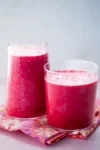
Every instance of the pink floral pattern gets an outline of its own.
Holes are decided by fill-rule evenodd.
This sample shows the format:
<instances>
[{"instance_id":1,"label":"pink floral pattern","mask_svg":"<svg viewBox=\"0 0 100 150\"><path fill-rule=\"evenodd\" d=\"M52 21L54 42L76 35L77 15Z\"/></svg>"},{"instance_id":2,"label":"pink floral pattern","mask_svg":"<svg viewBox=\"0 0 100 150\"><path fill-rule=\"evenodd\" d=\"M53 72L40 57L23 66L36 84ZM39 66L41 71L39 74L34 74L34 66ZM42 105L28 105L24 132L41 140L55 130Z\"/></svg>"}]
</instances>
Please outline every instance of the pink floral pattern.
<instances>
[{"instance_id":1,"label":"pink floral pattern","mask_svg":"<svg viewBox=\"0 0 100 150\"><path fill-rule=\"evenodd\" d=\"M50 126L49 124L48 126L47 118L48 117L44 116L34 119L21 119L15 118L10 116L6 113L4 105L1 105L0 108L0 127L6 130L11 131L17 131L19 130L37 140L44 144L48 144L49 145L53 143L55 143L62 139L66 137L75 138L83 138L83 139L88 137L96 128L100 123L100 99L97 99L96 105L95 112L94 124L90 127L86 129L81 130L77 130L70 132L67 131L62 129L58 129Z\"/></svg>"}]
</instances>

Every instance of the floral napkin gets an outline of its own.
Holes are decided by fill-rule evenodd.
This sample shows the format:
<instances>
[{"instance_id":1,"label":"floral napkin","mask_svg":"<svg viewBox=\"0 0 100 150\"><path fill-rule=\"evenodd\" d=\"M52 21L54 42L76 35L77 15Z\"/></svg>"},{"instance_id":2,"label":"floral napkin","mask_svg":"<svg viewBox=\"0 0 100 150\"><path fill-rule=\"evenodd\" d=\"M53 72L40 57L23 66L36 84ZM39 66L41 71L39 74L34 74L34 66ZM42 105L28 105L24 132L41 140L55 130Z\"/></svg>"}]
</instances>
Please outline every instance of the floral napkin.
<instances>
[{"instance_id":1,"label":"floral napkin","mask_svg":"<svg viewBox=\"0 0 100 150\"><path fill-rule=\"evenodd\" d=\"M100 99L97 99L96 104L95 113L94 124L90 127L88 129L78 130L68 132L68 131L62 129L58 129L50 126L49 124L48 126L47 117L45 116L39 117L35 119L20 119L9 116L5 111L5 109L4 105L1 105L0 108L0 128L10 131L17 131L19 130L37 140L44 144L45 144L49 145L57 142L66 137L77 138L87 138L96 128L100 123Z\"/></svg>"}]
</instances>

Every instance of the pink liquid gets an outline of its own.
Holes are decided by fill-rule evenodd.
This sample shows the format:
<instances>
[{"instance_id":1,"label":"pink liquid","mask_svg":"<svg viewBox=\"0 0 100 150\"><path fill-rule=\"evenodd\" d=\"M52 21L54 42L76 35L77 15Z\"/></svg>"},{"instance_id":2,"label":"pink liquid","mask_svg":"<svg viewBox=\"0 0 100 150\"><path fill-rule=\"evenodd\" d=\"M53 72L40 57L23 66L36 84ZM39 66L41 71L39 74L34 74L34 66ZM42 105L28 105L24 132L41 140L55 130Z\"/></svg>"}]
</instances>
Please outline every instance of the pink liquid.
<instances>
[{"instance_id":1,"label":"pink liquid","mask_svg":"<svg viewBox=\"0 0 100 150\"><path fill-rule=\"evenodd\" d=\"M46 102L48 119L48 123L53 126L59 128L61 128L69 130L80 129L88 127L92 125L94 117L94 111L96 94L97 82L97 78L95 75L85 71L77 71L72 70L68 71L56 71L58 72L62 72L65 74L54 74L49 75L45 78L45 82ZM66 77L65 75L66 73Z\"/></svg>"},{"instance_id":2,"label":"pink liquid","mask_svg":"<svg viewBox=\"0 0 100 150\"><path fill-rule=\"evenodd\" d=\"M7 84L7 92L6 109L9 115L10 114L11 116L20 117L24 117L22 118L29 117L34 117L39 116L45 114L45 100L44 81L44 70L43 68L44 64L48 62L48 53L45 51L36 51L31 48L27 47L29 48L20 49L20 53L16 48L16 50L15 54L9 54L8 59L8 65Z\"/></svg>"}]
</instances>

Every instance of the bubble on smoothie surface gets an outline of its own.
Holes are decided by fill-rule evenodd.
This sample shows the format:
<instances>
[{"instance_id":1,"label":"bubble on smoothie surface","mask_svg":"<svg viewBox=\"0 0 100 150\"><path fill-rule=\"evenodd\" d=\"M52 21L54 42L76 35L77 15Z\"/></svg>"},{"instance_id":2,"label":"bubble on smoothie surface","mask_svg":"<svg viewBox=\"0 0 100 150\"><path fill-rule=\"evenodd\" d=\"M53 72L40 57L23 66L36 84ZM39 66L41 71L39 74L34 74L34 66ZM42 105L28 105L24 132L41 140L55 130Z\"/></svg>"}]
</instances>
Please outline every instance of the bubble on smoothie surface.
<instances>
[{"instance_id":1,"label":"bubble on smoothie surface","mask_svg":"<svg viewBox=\"0 0 100 150\"><path fill-rule=\"evenodd\" d=\"M63 85L72 85L70 86L75 85L81 85L91 83L97 81L97 76L93 73L91 73L87 71L79 71L75 70L77 71L67 71L63 73L58 72L57 74L56 72L54 73L48 74L47 78L45 79L49 82L50 82Z\"/></svg>"},{"instance_id":2,"label":"bubble on smoothie surface","mask_svg":"<svg viewBox=\"0 0 100 150\"><path fill-rule=\"evenodd\" d=\"M47 51L42 47L37 47L28 45L24 46L26 45L19 46L15 45L17 46L14 45L10 45L12 46L8 46L8 51L11 55L18 56L36 56L41 55L47 53Z\"/></svg>"}]
</instances>

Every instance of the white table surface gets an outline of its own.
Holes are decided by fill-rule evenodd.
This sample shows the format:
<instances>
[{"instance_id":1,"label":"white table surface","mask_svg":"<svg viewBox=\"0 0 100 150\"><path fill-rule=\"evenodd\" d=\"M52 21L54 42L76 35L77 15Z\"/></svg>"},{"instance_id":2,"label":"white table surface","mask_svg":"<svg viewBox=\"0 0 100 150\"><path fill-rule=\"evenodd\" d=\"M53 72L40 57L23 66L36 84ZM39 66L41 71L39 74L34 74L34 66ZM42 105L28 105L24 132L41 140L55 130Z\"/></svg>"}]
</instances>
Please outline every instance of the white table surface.
<instances>
[{"instance_id":1,"label":"white table surface","mask_svg":"<svg viewBox=\"0 0 100 150\"><path fill-rule=\"evenodd\" d=\"M51 146L49 146L43 145L32 138L20 132L8 132L4 130L0 129L0 150L41 150L46 150L50 149L55 150L86 150L100 150L100 125L89 138L85 139L74 139L66 138L59 142ZM0 86L0 104L4 103L5 97L5 87L2 83ZM100 95L98 92L98 96ZM98 90L99 92L99 89Z\"/></svg>"}]
</instances>

